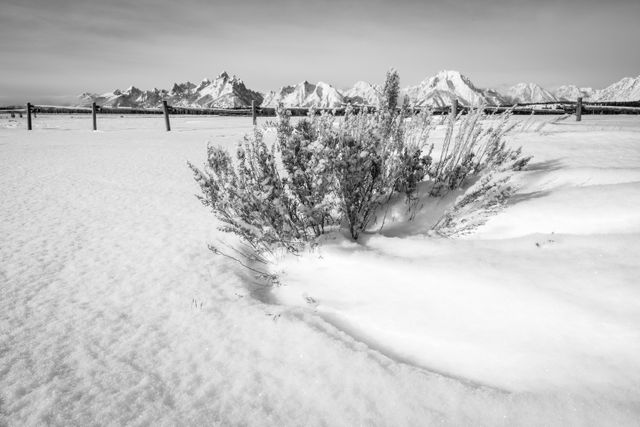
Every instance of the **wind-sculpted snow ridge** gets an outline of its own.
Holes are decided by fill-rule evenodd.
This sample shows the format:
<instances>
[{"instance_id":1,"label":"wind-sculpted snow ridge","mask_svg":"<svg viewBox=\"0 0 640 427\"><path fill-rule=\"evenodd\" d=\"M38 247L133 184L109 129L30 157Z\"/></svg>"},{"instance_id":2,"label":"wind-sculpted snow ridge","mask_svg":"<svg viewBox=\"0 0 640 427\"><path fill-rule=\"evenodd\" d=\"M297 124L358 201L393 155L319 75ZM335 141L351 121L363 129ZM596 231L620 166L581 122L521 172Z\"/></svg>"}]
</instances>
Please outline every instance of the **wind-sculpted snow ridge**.
<instances>
[{"instance_id":1,"label":"wind-sculpted snow ridge","mask_svg":"<svg viewBox=\"0 0 640 427\"><path fill-rule=\"evenodd\" d=\"M542 103L547 102L554 102L558 100L553 94L535 83L520 83L513 86L508 89L505 94L505 98L512 103L534 103L538 102Z\"/></svg>"},{"instance_id":2,"label":"wind-sculpted snow ridge","mask_svg":"<svg viewBox=\"0 0 640 427\"><path fill-rule=\"evenodd\" d=\"M509 184L515 193L503 207L478 222L467 209L457 221L463 228L475 221L475 229L463 237L445 239L428 232L452 200L465 200L468 194L454 193L439 204L427 201L411 222L404 203L395 204L384 213L385 227L375 227L356 244L338 234L330 235L304 255L282 257L274 269L283 285L273 290L280 303L306 308L390 357L451 377L502 390L508 396L528 395L535 400L542 396L563 396L551 412L532 411L543 419L507 422L512 425L634 425L640 417L640 309L639 266L636 254L640 252L640 127L634 118L604 118L589 116L577 125L542 122L543 133L528 131L530 124L511 136L512 143L535 157L529 168L513 176ZM437 152L442 129L433 131Z\"/></svg>"},{"instance_id":3,"label":"wind-sculpted snow ridge","mask_svg":"<svg viewBox=\"0 0 640 427\"><path fill-rule=\"evenodd\" d=\"M279 103L286 107L297 107L336 108L346 105L344 97L339 91L329 84L322 82L315 84L310 83L306 80L296 85L283 87L278 91L272 91L267 94L262 105L264 107L276 107Z\"/></svg>"},{"instance_id":4,"label":"wind-sculpted snow ridge","mask_svg":"<svg viewBox=\"0 0 640 427\"><path fill-rule=\"evenodd\" d=\"M253 100L259 105L262 101L262 95L258 92L248 89L242 80L235 76L229 76L228 72L223 72L213 80L205 79L198 85L190 82L175 84L171 90L157 89L143 91L133 86L123 91L118 90L100 95L85 93L80 96L82 106L87 106L95 101L99 106L110 107L156 108L161 106L163 100L167 100L171 106L185 107L228 108L250 107Z\"/></svg>"}]
</instances>

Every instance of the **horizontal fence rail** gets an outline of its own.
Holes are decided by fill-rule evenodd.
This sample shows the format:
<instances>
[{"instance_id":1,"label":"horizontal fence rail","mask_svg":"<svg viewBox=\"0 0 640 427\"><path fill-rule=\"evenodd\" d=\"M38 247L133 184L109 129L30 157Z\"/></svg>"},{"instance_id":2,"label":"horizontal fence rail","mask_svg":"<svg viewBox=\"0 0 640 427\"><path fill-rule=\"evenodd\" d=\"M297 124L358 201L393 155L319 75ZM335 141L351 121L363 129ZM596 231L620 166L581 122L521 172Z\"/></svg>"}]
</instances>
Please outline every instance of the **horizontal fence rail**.
<instances>
[{"instance_id":1,"label":"horizontal fence rail","mask_svg":"<svg viewBox=\"0 0 640 427\"><path fill-rule=\"evenodd\" d=\"M487 112L499 112L513 110L515 114L552 114L575 113L577 102L558 102L522 103L503 105L487 106L481 107ZM632 114L640 111L640 100L631 102L583 102L583 114L606 114L619 112L625 114ZM169 114L187 115L252 116L253 112L252 108L201 108L168 106ZM32 111L36 113L51 114L92 114L92 107L68 107L37 105L32 105ZM155 108L106 107L97 106L97 111L102 114L136 114L163 115L163 107ZM293 116L307 115L312 109L318 113L327 112L338 115L344 115L346 107L327 108L284 107ZM414 112L419 112L425 109L430 108L434 114L447 114L452 111L450 106L444 107L414 107L409 109ZM269 117L275 116L275 108L269 107L256 107L255 111L258 116ZM0 107L0 114L21 113L26 113L26 107ZM368 106L354 106L350 108L355 112L375 112L376 107ZM458 112L468 112L471 108L467 106L458 105Z\"/></svg>"},{"instance_id":2,"label":"horizontal fence rail","mask_svg":"<svg viewBox=\"0 0 640 427\"><path fill-rule=\"evenodd\" d=\"M27 104L26 108L22 106L0 107L0 114L10 114L13 118L17 114L21 116L27 114L27 126L30 131L32 127L32 117L39 113L46 114L93 114L93 130L97 130L97 114L144 115L164 115L166 130L170 131L169 115L203 115L226 116L243 116L252 117L253 123L256 124L256 117L275 117L276 109L272 107L258 107L253 101L251 107L231 108L205 108L170 106L164 101L158 108L115 107L105 107L94 104L88 107L73 107ZM576 120L580 121L582 115L601 114L640 114L640 101L588 102L580 99L576 101L553 101L530 103L518 103L507 105L487 106L479 107L489 114L498 114L506 112L519 115L576 115ZM451 106L437 107L412 107L408 110L416 114L428 108L434 115L451 114L465 114L476 107L462 106L455 99ZM307 116L312 110L317 113L326 112L339 116L345 114L347 107L329 108L283 107L291 116ZM372 113L376 111L376 107L365 105L352 105L348 107L354 112Z\"/></svg>"}]
</instances>

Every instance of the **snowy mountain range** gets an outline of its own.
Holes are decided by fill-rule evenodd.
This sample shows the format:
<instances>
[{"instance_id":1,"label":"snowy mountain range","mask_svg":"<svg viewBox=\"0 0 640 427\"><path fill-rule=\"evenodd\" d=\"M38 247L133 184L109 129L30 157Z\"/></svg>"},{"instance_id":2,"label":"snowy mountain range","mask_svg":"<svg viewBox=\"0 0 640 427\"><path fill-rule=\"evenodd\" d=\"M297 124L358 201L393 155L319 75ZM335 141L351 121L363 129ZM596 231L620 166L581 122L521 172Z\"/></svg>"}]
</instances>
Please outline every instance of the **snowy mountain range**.
<instances>
[{"instance_id":1,"label":"snowy mountain range","mask_svg":"<svg viewBox=\"0 0 640 427\"><path fill-rule=\"evenodd\" d=\"M595 91L591 87L586 87L580 88L574 85L564 85L559 87L552 91L553 94L558 101L576 101L578 97L583 97L586 101L586 99L591 97Z\"/></svg>"},{"instance_id":2,"label":"snowy mountain range","mask_svg":"<svg viewBox=\"0 0 640 427\"><path fill-rule=\"evenodd\" d=\"M231 76L227 73L223 72L213 80L205 79L198 85L190 82L176 83L170 91L157 89L143 91L133 86L123 91L117 90L100 95L88 93L80 94L81 106L87 106L94 102L101 106L112 107L124 107L155 108L160 106L163 100L167 100L170 105L182 107L227 108L249 107L254 100L258 106L263 102L263 94L246 88L244 82L235 76Z\"/></svg>"},{"instance_id":3,"label":"snowy mountain range","mask_svg":"<svg viewBox=\"0 0 640 427\"><path fill-rule=\"evenodd\" d=\"M337 108L345 105L345 100L343 95L339 91L329 84L322 82L315 84L305 81L293 86L286 86L281 88L277 91L272 91L265 95L262 107L275 107L280 103L286 107L306 107L329 108Z\"/></svg>"},{"instance_id":4,"label":"snowy mountain range","mask_svg":"<svg viewBox=\"0 0 640 427\"><path fill-rule=\"evenodd\" d=\"M509 88L505 94L505 98L511 103L547 102L552 102L558 100L555 95L535 83L520 83Z\"/></svg>"},{"instance_id":5,"label":"snowy mountain range","mask_svg":"<svg viewBox=\"0 0 640 427\"><path fill-rule=\"evenodd\" d=\"M576 101L578 97L582 97L586 101L598 102L611 101L640 101L640 76L634 78L626 77L615 83L603 89L598 90L588 87L578 87L574 85L567 85L561 86L552 90L547 90L534 83L521 83L509 88L504 95L507 100L511 103L526 103L566 101Z\"/></svg>"},{"instance_id":6,"label":"snowy mountain range","mask_svg":"<svg viewBox=\"0 0 640 427\"><path fill-rule=\"evenodd\" d=\"M634 78L630 77L626 77L604 89L595 92L589 99L593 101L635 101L640 100L640 75Z\"/></svg>"},{"instance_id":7,"label":"snowy mountain range","mask_svg":"<svg viewBox=\"0 0 640 427\"><path fill-rule=\"evenodd\" d=\"M248 89L241 79L224 72L212 80L205 79L199 84L188 82L173 85L171 90L158 89L142 90L132 86L125 90L117 90L103 94L83 93L80 97L80 106L87 106L94 102L101 106L120 107L157 108L166 99L171 106L206 108L241 108L251 106L252 100L263 107L274 107L280 102L286 107L338 108L350 103L356 105L378 105L381 94L381 86L359 81L352 88L342 91L325 82L311 83L304 81L295 85L285 86L276 91L271 91L265 94ZM441 71L434 76L427 78L417 85L403 88L400 96L407 97L411 105L441 107L450 105L455 98L462 105L502 105L514 103L537 103L561 101L574 101L579 97L589 101L640 101L640 76L633 78L627 77L601 90L567 85L549 91L534 83L520 83L507 89L503 94L495 90L476 87L469 78L456 71Z\"/></svg>"}]
</instances>

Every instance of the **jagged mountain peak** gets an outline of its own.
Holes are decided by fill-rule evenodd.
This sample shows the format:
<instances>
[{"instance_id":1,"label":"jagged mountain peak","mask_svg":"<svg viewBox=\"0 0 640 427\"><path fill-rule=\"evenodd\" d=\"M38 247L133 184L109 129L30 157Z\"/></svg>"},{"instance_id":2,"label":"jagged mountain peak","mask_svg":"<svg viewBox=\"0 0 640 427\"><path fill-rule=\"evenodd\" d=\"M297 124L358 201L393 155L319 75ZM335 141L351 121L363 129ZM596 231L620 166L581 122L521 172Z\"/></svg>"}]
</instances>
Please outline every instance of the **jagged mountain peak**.
<instances>
[{"instance_id":1,"label":"jagged mountain peak","mask_svg":"<svg viewBox=\"0 0 640 427\"><path fill-rule=\"evenodd\" d=\"M591 100L596 101L636 101L640 100L640 75L637 77L625 77L605 88L597 91L591 96Z\"/></svg>"},{"instance_id":2,"label":"jagged mountain peak","mask_svg":"<svg viewBox=\"0 0 640 427\"><path fill-rule=\"evenodd\" d=\"M560 101L576 101L578 97L582 97L584 99L590 98L594 92L593 88L587 87L579 87L575 85L563 85L553 90L552 92L556 98Z\"/></svg>"},{"instance_id":3,"label":"jagged mountain peak","mask_svg":"<svg viewBox=\"0 0 640 427\"><path fill-rule=\"evenodd\" d=\"M306 107L329 108L336 108L344 105L344 97L339 91L329 84L324 82L319 82L315 84L309 82L306 80L294 86L286 86L282 87L277 91L272 91L265 96L263 106L274 107L281 104L287 107Z\"/></svg>"},{"instance_id":4,"label":"jagged mountain peak","mask_svg":"<svg viewBox=\"0 0 640 427\"><path fill-rule=\"evenodd\" d=\"M458 71L452 70L442 70L435 75L427 78L417 85L408 87L404 90L404 94L409 98L410 103L419 106L428 106L443 107L449 105L455 100L464 105L479 105L484 104L493 105L497 105L505 103L505 99L495 91L477 88L471 81L471 80Z\"/></svg>"},{"instance_id":5,"label":"jagged mountain peak","mask_svg":"<svg viewBox=\"0 0 640 427\"><path fill-rule=\"evenodd\" d=\"M220 78L224 78L222 79L227 78L228 80L229 76L230 75L226 72L228 71L223 70L217 77L218 79Z\"/></svg>"},{"instance_id":6,"label":"jagged mountain peak","mask_svg":"<svg viewBox=\"0 0 640 427\"><path fill-rule=\"evenodd\" d=\"M516 103L553 102L557 101L557 98L554 94L535 83L518 83L508 89L505 95L508 101Z\"/></svg>"},{"instance_id":7,"label":"jagged mountain peak","mask_svg":"<svg viewBox=\"0 0 640 427\"><path fill-rule=\"evenodd\" d=\"M433 86L442 81L447 81L455 83L460 83L464 85L468 86L472 88L476 88L469 78L464 75L458 71L454 70L441 70L435 75L422 82Z\"/></svg>"},{"instance_id":8,"label":"jagged mountain peak","mask_svg":"<svg viewBox=\"0 0 640 427\"><path fill-rule=\"evenodd\" d=\"M364 81L358 81L349 89L343 92L346 101L358 105L363 105L376 106L379 104L381 96L381 89L379 85L374 85Z\"/></svg>"},{"instance_id":9,"label":"jagged mountain peak","mask_svg":"<svg viewBox=\"0 0 640 427\"><path fill-rule=\"evenodd\" d=\"M132 85L123 91L123 93L131 94L136 93L141 93L142 91L138 88Z\"/></svg>"},{"instance_id":10,"label":"jagged mountain peak","mask_svg":"<svg viewBox=\"0 0 640 427\"><path fill-rule=\"evenodd\" d=\"M188 81L187 82L181 83L174 83L173 88L172 86L171 92L176 93L182 92L195 89L197 86L193 83L192 83Z\"/></svg>"}]
</instances>

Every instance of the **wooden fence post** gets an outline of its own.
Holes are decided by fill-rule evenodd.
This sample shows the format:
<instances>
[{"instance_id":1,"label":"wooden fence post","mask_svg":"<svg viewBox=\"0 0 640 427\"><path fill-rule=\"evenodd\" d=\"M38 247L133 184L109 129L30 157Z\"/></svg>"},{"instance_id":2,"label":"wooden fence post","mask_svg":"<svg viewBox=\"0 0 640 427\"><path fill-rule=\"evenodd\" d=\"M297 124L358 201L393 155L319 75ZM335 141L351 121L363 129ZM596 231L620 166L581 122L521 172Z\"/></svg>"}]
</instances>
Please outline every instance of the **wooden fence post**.
<instances>
[{"instance_id":1,"label":"wooden fence post","mask_svg":"<svg viewBox=\"0 0 640 427\"><path fill-rule=\"evenodd\" d=\"M97 106L95 102L93 102L92 105L92 114L93 130L96 131L97 129Z\"/></svg>"},{"instance_id":2,"label":"wooden fence post","mask_svg":"<svg viewBox=\"0 0 640 427\"><path fill-rule=\"evenodd\" d=\"M171 130L170 126L169 115L169 110L166 99L162 101L163 107L164 117L165 119L166 131L170 131Z\"/></svg>"},{"instance_id":3,"label":"wooden fence post","mask_svg":"<svg viewBox=\"0 0 640 427\"><path fill-rule=\"evenodd\" d=\"M458 102L457 98L452 100L451 112L454 119L457 117L458 111Z\"/></svg>"},{"instance_id":4,"label":"wooden fence post","mask_svg":"<svg viewBox=\"0 0 640 427\"><path fill-rule=\"evenodd\" d=\"M254 126L257 124L256 109L255 100L252 100L251 103L252 118L252 122Z\"/></svg>"},{"instance_id":5,"label":"wooden fence post","mask_svg":"<svg viewBox=\"0 0 640 427\"><path fill-rule=\"evenodd\" d=\"M32 119L31 115L32 111L32 105L31 103L27 103L27 128L28 130L32 130Z\"/></svg>"},{"instance_id":6,"label":"wooden fence post","mask_svg":"<svg viewBox=\"0 0 640 427\"><path fill-rule=\"evenodd\" d=\"M576 114L576 121L579 122L581 121L582 111L582 107L583 99L582 97L578 97L577 99Z\"/></svg>"}]
</instances>

